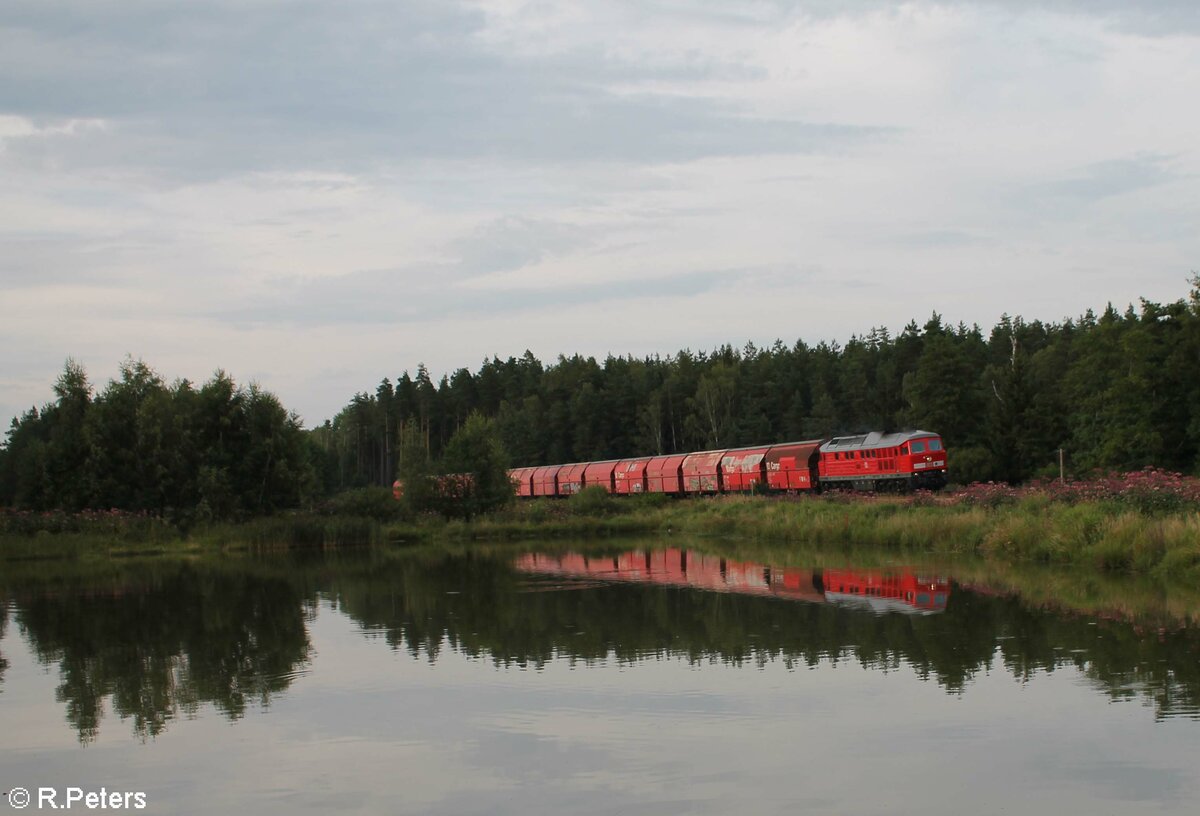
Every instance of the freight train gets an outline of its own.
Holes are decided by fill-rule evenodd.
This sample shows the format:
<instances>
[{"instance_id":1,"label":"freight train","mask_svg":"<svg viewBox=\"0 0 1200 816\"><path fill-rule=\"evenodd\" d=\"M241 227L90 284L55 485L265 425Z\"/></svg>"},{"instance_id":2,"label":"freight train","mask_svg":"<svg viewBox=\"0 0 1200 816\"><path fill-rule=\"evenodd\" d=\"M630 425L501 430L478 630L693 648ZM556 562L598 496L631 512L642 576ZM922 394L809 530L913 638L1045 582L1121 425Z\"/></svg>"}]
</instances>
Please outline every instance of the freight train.
<instances>
[{"instance_id":1,"label":"freight train","mask_svg":"<svg viewBox=\"0 0 1200 816\"><path fill-rule=\"evenodd\" d=\"M795 493L840 488L868 491L938 489L946 484L947 458L941 437L923 430L894 433L870 433L829 439L614 460L516 468L508 472L517 497L567 497L593 485L615 495L658 493L676 496L758 492Z\"/></svg>"},{"instance_id":2,"label":"freight train","mask_svg":"<svg viewBox=\"0 0 1200 816\"><path fill-rule=\"evenodd\" d=\"M589 556L577 553L551 554L531 553L518 557L514 563L515 570L528 574L618 582L688 587L702 590L774 597L781 599L855 607L881 614L896 613L923 616L945 611L952 587L948 578L901 568L893 570L821 569L781 568L672 548L657 551L629 551L617 555Z\"/></svg>"}]
</instances>

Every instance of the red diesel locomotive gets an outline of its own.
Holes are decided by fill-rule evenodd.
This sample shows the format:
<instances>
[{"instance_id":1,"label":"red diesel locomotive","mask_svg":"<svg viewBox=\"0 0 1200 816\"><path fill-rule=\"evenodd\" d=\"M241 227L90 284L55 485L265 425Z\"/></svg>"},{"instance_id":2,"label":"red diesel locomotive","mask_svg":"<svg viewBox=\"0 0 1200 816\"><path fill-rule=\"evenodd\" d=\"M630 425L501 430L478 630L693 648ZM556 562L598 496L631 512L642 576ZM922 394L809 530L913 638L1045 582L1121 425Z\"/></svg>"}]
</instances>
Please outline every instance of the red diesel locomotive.
<instances>
[{"instance_id":1,"label":"red diesel locomotive","mask_svg":"<svg viewBox=\"0 0 1200 816\"><path fill-rule=\"evenodd\" d=\"M878 432L820 440L625 459L518 468L508 471L518 497L565 497L595 485L614 495L661 493L671 495L705 495L749 492L755 490L792 493L837 488L873 491L941 488L946 482L947 458L941 437L928 431L912 431L886 434Z\"/></svg>"}]
</instances>

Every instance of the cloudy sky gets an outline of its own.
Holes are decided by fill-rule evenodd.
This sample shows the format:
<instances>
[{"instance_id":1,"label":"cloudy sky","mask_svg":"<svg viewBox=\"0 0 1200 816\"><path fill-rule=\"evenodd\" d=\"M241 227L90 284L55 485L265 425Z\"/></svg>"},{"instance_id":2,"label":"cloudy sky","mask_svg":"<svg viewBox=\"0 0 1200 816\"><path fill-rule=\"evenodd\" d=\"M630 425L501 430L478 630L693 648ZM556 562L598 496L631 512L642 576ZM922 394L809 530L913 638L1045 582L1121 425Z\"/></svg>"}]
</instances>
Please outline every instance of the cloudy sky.
<instances>
[{"instance_id":1,"label":"cloudy sky","mask_svg":"<svg viewBox=\"0 0 1200 816\"><path fill-rule=\"evenodd\" d=\"M79 359L101 386L127 354L144 359L166 376L204 380L218 367L273 390L311 426L334 414L352 395L424 362L436 376L494 355L645 354L747 342L836 340L938 311L950 320L991 326L1003 312L1054 321L1106 303L1183 298L1200 259L1200 5L1193 0L891 3L664 0L573 2L375 0L3 0L0 20L0 421L52 397L50 386L68 355Z\"/></svg>"}]
</instances>

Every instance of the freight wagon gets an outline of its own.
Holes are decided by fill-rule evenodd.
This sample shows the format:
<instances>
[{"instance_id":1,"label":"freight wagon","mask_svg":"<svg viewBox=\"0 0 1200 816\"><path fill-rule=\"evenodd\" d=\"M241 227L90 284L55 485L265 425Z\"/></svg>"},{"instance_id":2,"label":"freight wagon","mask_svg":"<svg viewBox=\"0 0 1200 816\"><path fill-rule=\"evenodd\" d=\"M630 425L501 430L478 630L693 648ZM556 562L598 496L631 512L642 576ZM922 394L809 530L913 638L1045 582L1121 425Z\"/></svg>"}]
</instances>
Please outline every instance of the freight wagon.
<instances>
[{"instance_id":1,"label":"freight wagon","mask_svg":"<svg viewBox=\"0 0 1200 816\"><path fill-rule=\"evenodd\" d=\"M566 497L594 485L614 495L657 493L675 496L758 492L793 493L839 488L872 491L942 488L946 482L947 456L940 436L923 430L884 434L878 432L827 439L625 459L517 468L508 472L518 497Z\"/></svg>"}]
</instances>

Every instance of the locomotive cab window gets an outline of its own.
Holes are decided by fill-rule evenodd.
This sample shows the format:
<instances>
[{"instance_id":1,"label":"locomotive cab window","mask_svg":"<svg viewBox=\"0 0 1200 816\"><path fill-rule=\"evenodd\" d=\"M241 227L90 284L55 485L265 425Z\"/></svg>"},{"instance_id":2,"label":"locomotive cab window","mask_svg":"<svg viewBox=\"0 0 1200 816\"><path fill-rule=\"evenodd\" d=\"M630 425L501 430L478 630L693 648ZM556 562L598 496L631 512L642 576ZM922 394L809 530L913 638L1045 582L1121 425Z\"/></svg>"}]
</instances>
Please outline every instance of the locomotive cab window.
<instances>
[{"instance_id":1,"label":"locomotive cab window","mask_svg":"<svg viewBox=\"0 0 1200 816\"><path fill-rule=\"evenodd\" d=\"M900 450L900 454L905 456L908 452L908 450L907 446L901 446Z\"/></svg>"},{"instance_id":2,"label":"locomotive cab window","mask_svg":"<svg viewBox=\"0 0 1200 816\"><path fill-rule=\"evenodd\" d=\"M913 454L924 452L926 449L924 441L915 441L910 444Z\"/></svg>"},{"instance_id":3,"label":"locomotive cab window","mask_svg":"<svg viewBox=\"0 0 1200 816\"><path fill-rule=\"evenodd\" d=\"M931 439L929 445L930 451L938 451L942 449L942 441L939 439Z\"/></svg>"}]
</instances>

